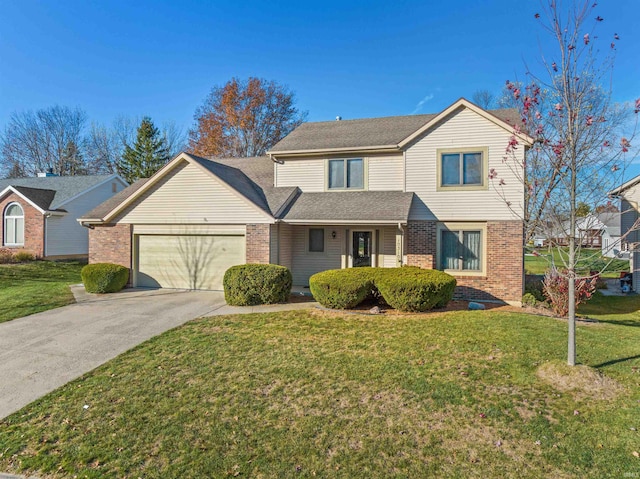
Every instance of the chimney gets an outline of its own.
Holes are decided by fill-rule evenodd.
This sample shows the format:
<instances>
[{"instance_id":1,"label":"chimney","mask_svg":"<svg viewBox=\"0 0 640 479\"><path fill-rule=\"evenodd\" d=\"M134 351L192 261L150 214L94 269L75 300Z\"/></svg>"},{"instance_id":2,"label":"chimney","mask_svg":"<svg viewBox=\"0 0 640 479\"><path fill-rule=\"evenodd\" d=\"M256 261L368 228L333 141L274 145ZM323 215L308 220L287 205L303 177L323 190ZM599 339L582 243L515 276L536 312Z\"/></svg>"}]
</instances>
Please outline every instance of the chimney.
<instances>
[{"instance_id":1,"label":"chimney","mask_svg":"<svg viewBox=\"0 0 640 479\"><path fill-rule=\"evenodd\" d=\"M43 178L44 177L54 177L59 176L53 172L53 168L51 167L49 168L48 168L46 172L39 172L37 175L37 177Z\"/></svg>"},{"instance_id":2,"label":"chimney","mask_svg":"<svg viewBox=\"0 0 640 479\"><path fill-rule=\"evenodd\" d=\"M342 119L342 117L338 115L337 117L336 115L336 121L341 121Z\"/></svg>"}]
</instances>

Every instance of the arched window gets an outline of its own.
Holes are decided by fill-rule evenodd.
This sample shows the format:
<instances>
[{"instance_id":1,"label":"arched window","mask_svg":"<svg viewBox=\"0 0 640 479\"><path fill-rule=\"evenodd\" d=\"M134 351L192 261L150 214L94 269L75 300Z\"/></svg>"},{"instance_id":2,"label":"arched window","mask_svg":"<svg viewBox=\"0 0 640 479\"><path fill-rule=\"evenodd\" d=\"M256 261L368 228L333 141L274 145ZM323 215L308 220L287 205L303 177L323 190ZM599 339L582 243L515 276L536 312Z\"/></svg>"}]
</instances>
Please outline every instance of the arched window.
<instances>
[{"instance_id":1,"label":"arched window","mask_svg":"<svg viewBox=\"0 0 640 479\"><path fill-rule=\"evenodd\" d=\"M12 203L7 206L4 215L4 246L24 246L24 212L21 206L17 203Z\"/></svg>"}]
</instances>

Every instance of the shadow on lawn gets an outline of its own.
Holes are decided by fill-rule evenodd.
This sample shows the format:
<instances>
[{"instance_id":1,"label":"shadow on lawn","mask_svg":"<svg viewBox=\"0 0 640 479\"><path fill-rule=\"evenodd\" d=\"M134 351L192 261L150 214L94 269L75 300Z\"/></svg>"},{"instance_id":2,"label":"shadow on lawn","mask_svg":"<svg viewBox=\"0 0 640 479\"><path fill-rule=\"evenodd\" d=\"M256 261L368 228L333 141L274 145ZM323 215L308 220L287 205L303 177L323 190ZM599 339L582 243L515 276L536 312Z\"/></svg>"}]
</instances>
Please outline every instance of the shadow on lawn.
<instances>
[{"instance_id":1,"label":"shadow on lawn","mask_svg":"<svg viewBox=\"0 0 640 479\"><path fill-rule=\"evenodd\" d=\"M600 368L605 367L624 362L629 361L636 359L640 359L640 354L638 355L622 358L611 360L603 363L597 364L592 367L596 368Z\"/></svg>"}]
</instances>

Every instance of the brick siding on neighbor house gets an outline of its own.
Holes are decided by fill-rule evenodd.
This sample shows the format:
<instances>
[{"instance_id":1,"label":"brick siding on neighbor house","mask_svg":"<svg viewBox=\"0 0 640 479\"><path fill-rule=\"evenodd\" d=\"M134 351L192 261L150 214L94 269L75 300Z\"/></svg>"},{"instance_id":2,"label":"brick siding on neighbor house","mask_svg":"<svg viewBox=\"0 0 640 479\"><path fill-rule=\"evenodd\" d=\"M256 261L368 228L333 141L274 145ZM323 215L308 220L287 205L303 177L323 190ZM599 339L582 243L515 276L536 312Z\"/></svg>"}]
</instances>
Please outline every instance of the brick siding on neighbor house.
<instances>
[{"instance_id":1,"label":"brick siding on neighbor house","mask_svg":"<svg viewBox=\"0 0 640 479\"><path fill-rule=\"evenodd\" d=\"M121 265L131 269L132 265L132 225L128 224L108 224L104 225L96 225L93 229L89 229L89 263L98 263L107 262Z\"/></svg>"},{"instance_id":2,"label":"brick siding on neighbor house","mask_svg":"<svg viewBox=\"0 0 640 479\"><path fill-rule=\"evenodd\" d=\"M36 208L14 193L11 193L0 201L0 212L2 212L2 219L0 229L2 241L2 247L18 250L25 250L30 252L40 259L44 256L44 225L45 219L43 214L39 212ZM9 204L14 202L19 204L22 208L24 213L24 246L4 246L5 237L4 232L5 223L4 220L4 215L6 208Z\"/></svg>"},{"instance_id":3,"label":"brick siding on neighbor house","mask_svg":"<svg viewBox=\"0 0 640 479\"><path fill-rule=\"evenodd\" d=\"M520 302L523 292L524 269L523 256L523 226L521 221L488 221L487 226L487 241L486 276L468 276L456 275L457 285L454 297L461 299L490 300L500 300L515 303ZM434 268L436 260L436 239L437 223L433 221L424 221L420 222L409 222L407 226L407 264L425 268Z\"/></svg>"},{"instance_id":4,"label":"brick siding on neighbor house","mask_svg":"<svg viewBox=\"0 0 640 479\"><path fill-rule=\"evenodd\" d=\"M270 234L272 225L268 224L246 224L246 263L255 263L268 264L270 261L270 255L271 251L270 244Z\"/></svg>"}]
</instances>

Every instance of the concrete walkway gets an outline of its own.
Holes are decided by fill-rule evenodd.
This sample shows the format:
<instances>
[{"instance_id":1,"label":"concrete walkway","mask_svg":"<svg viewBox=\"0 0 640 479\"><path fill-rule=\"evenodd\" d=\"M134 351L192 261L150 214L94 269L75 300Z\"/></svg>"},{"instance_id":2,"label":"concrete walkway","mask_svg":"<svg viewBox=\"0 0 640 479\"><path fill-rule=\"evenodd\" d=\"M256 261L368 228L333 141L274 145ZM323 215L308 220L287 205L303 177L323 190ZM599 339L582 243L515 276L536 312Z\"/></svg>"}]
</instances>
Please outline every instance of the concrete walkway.
<instances>
[{"instance_id":1,"label":"concrete walkway","mask_svg":"<svg viewBox=\"0 0 640 479\"><path fill-rule=\"evenodd\" d=\"M72 305L36 314L0 324L0 418L5 417L37 399L150 338L198 317L228 314L240 314L292 310L316 307L316 302L248 307L230 307L225 304L223 293L207 291L161 290L126 289L121 292L107 295L87 294L81 286L71 286L78 303Z\"/></svg>"}]
</instances>

